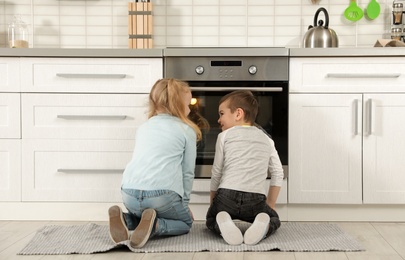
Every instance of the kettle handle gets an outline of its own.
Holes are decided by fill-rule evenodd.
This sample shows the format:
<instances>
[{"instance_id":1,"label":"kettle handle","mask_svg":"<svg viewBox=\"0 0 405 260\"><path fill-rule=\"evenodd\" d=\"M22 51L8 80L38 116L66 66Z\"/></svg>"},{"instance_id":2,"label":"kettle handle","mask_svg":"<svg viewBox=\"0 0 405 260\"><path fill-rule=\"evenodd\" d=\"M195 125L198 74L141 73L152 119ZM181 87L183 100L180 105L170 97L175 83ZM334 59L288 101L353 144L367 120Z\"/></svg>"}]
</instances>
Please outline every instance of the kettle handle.
<instances>
[{"instance_id":1,"label":"kettle handle","mask_svg":"<svg viewBox=\"0 0 405 260\"><path fill-rule=\"evenodd\" d=\"M324 8L322 7L318 9L315 14L314 21L314 27L316 27L317 26L318 16L321 11L324 13L325 17L325 24L324 28L327 29L328 29L329 21L329 16L327 10Z\"/></svg>"}]
</instances>

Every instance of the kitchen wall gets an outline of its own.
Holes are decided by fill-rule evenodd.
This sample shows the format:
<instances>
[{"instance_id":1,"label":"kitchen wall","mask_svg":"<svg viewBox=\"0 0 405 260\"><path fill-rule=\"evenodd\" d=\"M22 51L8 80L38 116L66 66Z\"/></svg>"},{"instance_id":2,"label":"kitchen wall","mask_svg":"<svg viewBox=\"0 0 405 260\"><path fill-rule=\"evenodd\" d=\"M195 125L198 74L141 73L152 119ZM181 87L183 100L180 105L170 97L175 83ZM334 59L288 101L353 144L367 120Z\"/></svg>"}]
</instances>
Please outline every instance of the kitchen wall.
<instances>
[{"instance_id":1,"label":"kitchen wall","mask_svg":"<svg viewBox=\"0 0 405 260\"><path fill-rule=\"evenodd\" d=\"M328 10L330 18L329 24L331 28L337 32L341 47L372 47L377 39L389 38L392 0L377 0L381 7L381 14L376 20L370 20L365 16L357 22L350 22L343 17L344 10L349 6L350 0L318 0L316 4L312 4L311 0L151 0L153 4L154 26L154 47L159 48L179 46L213 46L228 47L232 46L245 47L300 47L302 38L309 25L313 23L315 11L320 7L324 7ZM0 0L0 47L6 47L8 23L12 21L14 15L21 14L23 20L29 24L30 38L30 47L37 48L127 48L127 4L128 0ZM370 0L358 0L357 4L365 10Z\"/></svg>"}]
</instances>

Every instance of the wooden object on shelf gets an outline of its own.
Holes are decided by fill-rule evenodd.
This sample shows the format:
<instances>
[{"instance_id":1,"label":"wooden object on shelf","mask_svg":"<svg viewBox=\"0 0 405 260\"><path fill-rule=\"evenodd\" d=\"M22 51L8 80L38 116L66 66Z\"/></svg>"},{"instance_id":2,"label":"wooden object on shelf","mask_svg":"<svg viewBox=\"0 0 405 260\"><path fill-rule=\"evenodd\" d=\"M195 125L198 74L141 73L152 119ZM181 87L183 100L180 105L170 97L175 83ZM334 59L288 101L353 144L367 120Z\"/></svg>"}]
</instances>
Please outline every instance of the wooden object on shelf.
<instances>
[{"instance_id":1,"label":"wooden object on shelf","mask_svg":"<svg viewBox=\"0 0 405 260\"><path fill-rule=\"evenodd\" d=\"M128 48L133 48L142 49L153 48L152 33L152 25L153 27L152 18L152 3L148 0L136 0L136 1L128 3L128 29L129 39Z\"/></svg>"}]
</instances>

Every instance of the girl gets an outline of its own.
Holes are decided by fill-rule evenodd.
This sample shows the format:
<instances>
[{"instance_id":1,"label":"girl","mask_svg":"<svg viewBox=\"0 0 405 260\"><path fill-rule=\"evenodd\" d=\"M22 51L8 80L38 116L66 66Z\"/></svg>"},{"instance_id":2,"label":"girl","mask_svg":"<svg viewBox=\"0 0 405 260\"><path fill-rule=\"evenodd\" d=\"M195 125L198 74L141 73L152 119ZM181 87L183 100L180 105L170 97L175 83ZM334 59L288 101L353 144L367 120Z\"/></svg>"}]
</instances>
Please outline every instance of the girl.
<instances>
[{"instance_id":1,"label":"girl","mask_svg":"<svg viewBox=\"0 0 405 260\"><path fill-rule=\"evenodd\" d=\"M116 243L130 239L130 245L135 248L139 248L145 245L149 238L156 236L181 235L189 232L193 221L193 216L188 206L194 177L197 140L201 140L201 132L197 125L187 117L190 112L189 106L191 99L191 92L187 83L174 79L161 79L154 84L149 96L149 120L140 126L136 134L136 142L133 155L123 174L121 190L123 202L129 213L123 213L119 206L112 206L109 210L109 225L111 238ZM133 231L129 237L129 230Z\"/></svg>"}]
</instances>

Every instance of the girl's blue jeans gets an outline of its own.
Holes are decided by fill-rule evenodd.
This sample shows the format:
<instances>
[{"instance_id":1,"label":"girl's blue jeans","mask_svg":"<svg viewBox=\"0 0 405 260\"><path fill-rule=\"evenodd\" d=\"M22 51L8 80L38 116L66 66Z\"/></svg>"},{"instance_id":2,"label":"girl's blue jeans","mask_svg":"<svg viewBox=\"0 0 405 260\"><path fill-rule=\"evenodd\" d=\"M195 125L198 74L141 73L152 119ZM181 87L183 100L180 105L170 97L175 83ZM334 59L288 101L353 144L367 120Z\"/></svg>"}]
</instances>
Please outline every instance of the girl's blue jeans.
<instances>
[{"instance_id":1,"label":"girl's blue jeans","mask_svg":"<svg viewBox=\"0 0 405 260\"><path fill-rule=\"evenodd\" d=\"M121 191L124 206L128 209L128 213L124 213L124 217L128 230L134 230L138 225L140 221L142 213L145 209L150 208L154 209L157 214L157 229L154 228L153 234L150 236L161 236L180 235L188 233L191 227L193 221L188 206L184 206L182 198L175 191L165 190L145 190L123 189Z\"/></svg>"}]
</instances>

